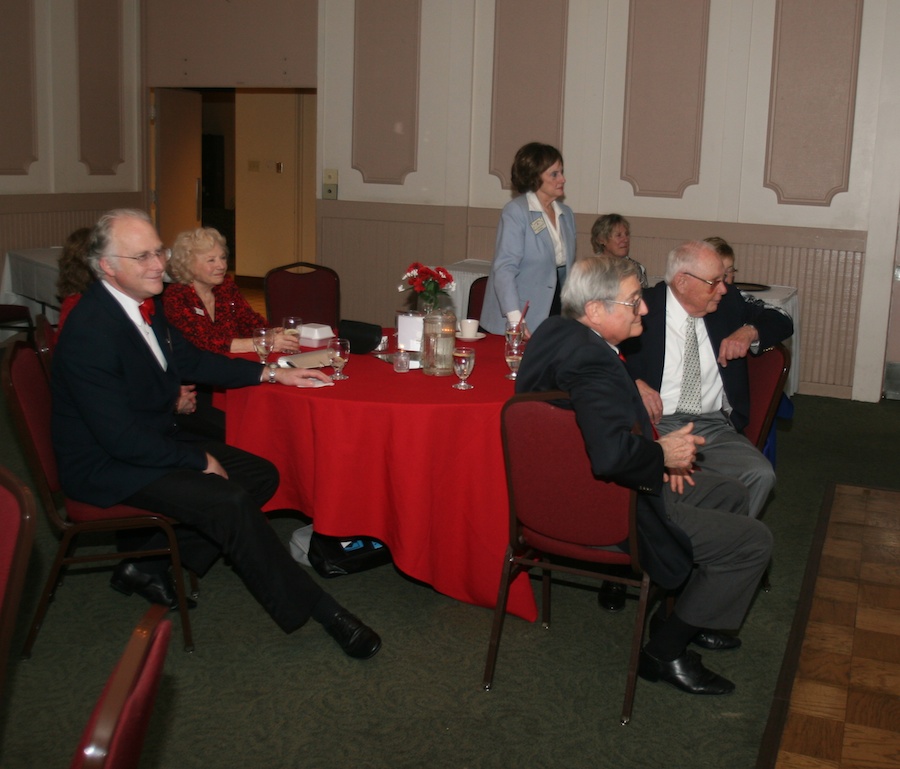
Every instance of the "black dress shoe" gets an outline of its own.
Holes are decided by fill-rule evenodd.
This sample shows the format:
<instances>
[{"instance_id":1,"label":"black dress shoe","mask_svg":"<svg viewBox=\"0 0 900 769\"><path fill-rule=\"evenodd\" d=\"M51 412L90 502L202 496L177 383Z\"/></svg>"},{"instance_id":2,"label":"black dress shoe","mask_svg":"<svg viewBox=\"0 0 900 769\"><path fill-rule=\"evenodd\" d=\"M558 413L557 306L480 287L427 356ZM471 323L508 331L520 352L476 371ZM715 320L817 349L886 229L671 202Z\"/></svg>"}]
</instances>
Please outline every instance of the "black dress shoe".
<instances>
[{"instance_id":1,"label":"black dress shoe","mask_svg":"<svg viewBox=\"0 0 900 769\"><path fill-rule=\"evenodd\" d=\"M340 609L329 622L323 624L324 628L338 643L347 655L359 659L368 659L374 656L381 648L381 639L377 633L348 611Z\"/></svg>"},{"instance_id":2,"label":"black dress shoe","mask_svg":"<svg viewBox=\"0 0 900 769\"><path fill-rule=\"evenodd\" d=\"M702 630L695 635L691 640L692 643L705 649L713 651L740 649L742 642L739 637L710 630Z\"/></svg>"},{"instance_id":3,"label":"black dress shoe","mask_svg":"<svg viewBox=\"0 0 900 769\"><path fill-rule=\"evenodd\" d=\"M626 585L619 583L604 580L598 594L598 602L601 608L609 612L614 613L620 612L625 608L626 594Z\"/></svg>"},{"instance_id":4,"label":"black dress shoe","mask_svg":"<svg viewBox=\"0 0 900 769\"><path fill-rule=\"evenodd\" d=\"M661 661L641 650L638 673L640 677L653 682L661 680L670 684L681 690L691 694L720 695L731 693L735 687L732 682L706 668L702 663L700 655L696 652L687 650L673 661Z\"/></svg>"},{"instance_id":5,"label":"black dress shoe","mask_svg":"<svg viewBox=\"0 0 900 769\"><path fill-rule=\"evenodd\" d=\"M111 587L124 595L129 596L135 593L152 603L161 604L173 609L178 609L178 596L171 579L167 574L150 573L142 572L133 561L121 561L114 571L110 581ZM196 602L186 598L189 610L196 607Z\"/></svg>"}]
</instances>

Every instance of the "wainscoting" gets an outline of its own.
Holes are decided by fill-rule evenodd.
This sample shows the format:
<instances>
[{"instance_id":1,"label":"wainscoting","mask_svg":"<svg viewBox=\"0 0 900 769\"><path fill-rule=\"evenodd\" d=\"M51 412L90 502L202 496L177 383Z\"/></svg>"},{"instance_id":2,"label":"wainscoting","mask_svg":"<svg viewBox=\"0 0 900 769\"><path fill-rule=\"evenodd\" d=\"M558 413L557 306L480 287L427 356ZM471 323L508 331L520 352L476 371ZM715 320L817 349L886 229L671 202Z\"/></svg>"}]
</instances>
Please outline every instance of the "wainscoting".
<instances>
[{"instance_id":1,"label":"wainscoting","mask_svg":"<svg viewBox=\"0 0 900 769\"><path fill-rule=\"evenodd\" d=\"M800 375L800 393L846 398L851 396L861 281L865 258L866 232L631 217L632 256L643 263L651 276L663 276L667 251L685 240L717 235L729 241L736 251L740 280L798 287L799 291L803 352ZM345 317L392 325L396 309L404 304L408 296L397 293L400 276L411 261L445 265L468 258L492 260L499 211L492 209L318 201L318 261L339 271L342 282L342 310ZM591 253L589 235L595 216L577 213L578 255Z\"/></svg>"}]
</instances>

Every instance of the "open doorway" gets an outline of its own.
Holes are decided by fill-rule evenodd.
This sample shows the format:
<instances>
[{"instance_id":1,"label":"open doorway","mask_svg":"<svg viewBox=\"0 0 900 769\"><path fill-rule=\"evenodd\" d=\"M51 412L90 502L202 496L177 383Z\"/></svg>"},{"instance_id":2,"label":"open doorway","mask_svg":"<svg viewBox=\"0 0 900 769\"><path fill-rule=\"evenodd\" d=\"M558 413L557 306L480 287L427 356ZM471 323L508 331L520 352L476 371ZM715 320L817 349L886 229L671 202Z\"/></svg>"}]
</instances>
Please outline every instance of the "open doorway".
<instances>
[{"instance_id":1,"label":"open doorway","mask_svg":"<svg viewBox=\"0 0 900 769\"><path fill-rule=\"evenodd\" d=\"M238 278L249 278L260 283L268 269L294 261L316 261L316 91L303 89L196 89L156 89L155 179L157 220L163 240L169 244L178 232L201 224L217 228L226 237L231 255L231 266ZM169 103L195 105L197 118L182 113L176 118L166 112ZM168 166L163 166L161 158L169 158Z\"/></svg>"},{"instance_id":2,"label":"open doorway","mask_svg":"<svg viewBox=\"0 0 900 769\"><path fill-rule=\"evenodd\" d=\"M201 120L202 124L201 157L201 226L215 228L225 237L229 247L229 270L234 272L236 255L235 240L235 96L233 88L223 89L204 89L200 91L202 102Z\"/></svg>"}]
</instances>

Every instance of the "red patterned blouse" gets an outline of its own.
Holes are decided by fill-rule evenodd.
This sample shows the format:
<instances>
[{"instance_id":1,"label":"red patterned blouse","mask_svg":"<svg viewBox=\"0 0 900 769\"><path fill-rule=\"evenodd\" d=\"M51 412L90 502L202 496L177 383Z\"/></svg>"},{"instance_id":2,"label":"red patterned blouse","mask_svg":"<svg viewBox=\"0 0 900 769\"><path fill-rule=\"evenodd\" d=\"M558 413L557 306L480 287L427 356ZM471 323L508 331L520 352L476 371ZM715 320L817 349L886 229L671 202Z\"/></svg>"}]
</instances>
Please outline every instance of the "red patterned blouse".
<instances>
[{"instance_id":1,"label":"red patterned blouse","mask_svg":"<svg viewBox=\"0 0 900 769\"><path fill-rule=\"evenodd\" d=\"M250 338L254 328L268 325L266 319L253 310L240 292L231 276L226 275L223 283L213 288L215 303L215 322L211 320L193 286L185 284L169 284L163 293L163 303L167 319L182 332L186 339L199 348L220 353L229 352L233 338Z\"/></svg>"}]
</instances>

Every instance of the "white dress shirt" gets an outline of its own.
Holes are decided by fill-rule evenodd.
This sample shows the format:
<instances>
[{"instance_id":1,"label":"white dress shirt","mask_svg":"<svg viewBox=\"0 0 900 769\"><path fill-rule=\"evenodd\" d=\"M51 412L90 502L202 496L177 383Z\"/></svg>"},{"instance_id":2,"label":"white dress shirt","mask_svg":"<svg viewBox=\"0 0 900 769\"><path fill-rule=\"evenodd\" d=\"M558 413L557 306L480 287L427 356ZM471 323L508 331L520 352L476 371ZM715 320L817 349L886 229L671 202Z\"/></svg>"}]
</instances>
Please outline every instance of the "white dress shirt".
<instances>
[{"instance_id":1,"label":"white dress shirt","mask_svg":"<svg viewBox=\"0 0 900 769\"><path fill-rule=\"evenodd\" d=\"M665 358L660 394L663 404L663 415L668 416L674 414L679 401L683 376L683 361L685 341L685 326L688 315L671 290L667 287L666 316ZM701 374L701 413L712 413L722 410L724 403L724 391L715 354L712 348L703 318L697 318L695 325L699 351Z\"/></svg>"},{"instance_id":2,"label":"white dress shirt","mask_svg":"<svg viewBox=\"0 0 900 769\"><path fill-rule=\"evenodd\" d=\"M122 307L129 319L134 323L161 366L163 370L167 370L167 360L150 325L144 321L139 309L140 304L114 287L104 280L102 284Z\"/></svg>"}]
</instances>

